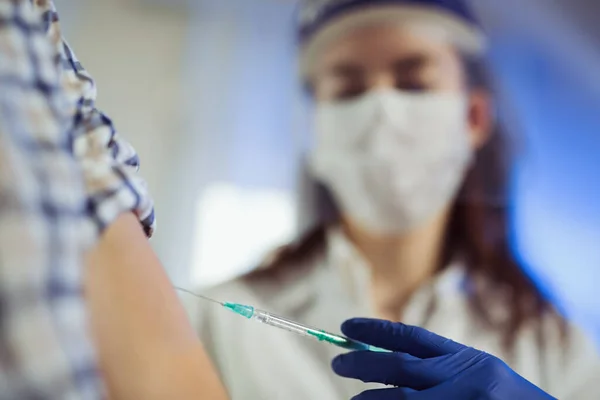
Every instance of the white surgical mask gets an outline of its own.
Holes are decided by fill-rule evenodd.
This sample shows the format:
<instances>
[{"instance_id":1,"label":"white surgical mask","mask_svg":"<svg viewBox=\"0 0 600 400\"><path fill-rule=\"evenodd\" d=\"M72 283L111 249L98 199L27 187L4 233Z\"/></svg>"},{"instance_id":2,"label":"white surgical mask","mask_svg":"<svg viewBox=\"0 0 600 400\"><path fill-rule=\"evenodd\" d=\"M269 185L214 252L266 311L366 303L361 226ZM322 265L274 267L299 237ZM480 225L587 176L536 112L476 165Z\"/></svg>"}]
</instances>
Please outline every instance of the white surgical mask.
<instances>
[{"instance_id":1,"label":"white surgical mask","mask_svg":"<svg viewBox=\"0 0 600 400\"><path fill-rule=\"evenodd\" d=\"M472 158L472 153L467 126L467 105L466 96L461 94L443 93L411 94L392 89L371 91L357 99L347 101L319 103L316 110L316 139L310 158L311 169L314 175L330 189L342 211L356 223L369 230L384 234L395 234L404 233L436 216L451 202L458 190Z\"/></svg>"}]
</instances>

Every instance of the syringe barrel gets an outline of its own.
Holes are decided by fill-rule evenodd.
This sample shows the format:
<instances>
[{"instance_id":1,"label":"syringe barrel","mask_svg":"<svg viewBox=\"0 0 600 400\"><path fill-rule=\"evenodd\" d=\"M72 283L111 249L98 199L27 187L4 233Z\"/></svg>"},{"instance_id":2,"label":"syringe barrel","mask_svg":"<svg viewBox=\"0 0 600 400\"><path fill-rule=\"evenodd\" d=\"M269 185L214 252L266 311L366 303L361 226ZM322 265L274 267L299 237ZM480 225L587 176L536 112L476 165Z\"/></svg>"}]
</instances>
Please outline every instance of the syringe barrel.
<instances>
[{"instance_id":1,"label":"syringe barrel","mask_svg":"<svg viewBox=\"0 0 600 400\"><path fill-rule=\"evenodd\" d=\"M388 352L388 350L382 349L342 336L330 333L323 330L300 324L282 317L274 315L262 310L254 309L254 314L250 317L262 323L304 336L311 337L318 340L327 342L341 348L349 350L373 351L382 352Z\"/></svg>"},{"instance_id":2,"label":"syringe barrel","mask_svg":"<svg viewBox=\"0 0 600 400\"><path fill-rule=\"evenodd\" d=\"M259 322L282 329L301 335L306 336L312 337L308 330L314 330L314 329L297 323L288 319L274 315L262 310L255 309L252 318Z\"/></svg>"},{"instance_id":3,"label":"syringe barrel","mask_svg":"<svg viewBox=\"0 0 600 400\"><path fill-rule=\"evenodd\" d=\"M304 336L311 337L318 340L327 342L339 347L350 350L389 352L389 350L383 349L364 343L339 335L334 334L298 323L288 319L274 315L265 311L243 304L229 302L221 303L220 304L231 311L246 318L255 320L262 323Z\"/></svg>"}]
</instances>

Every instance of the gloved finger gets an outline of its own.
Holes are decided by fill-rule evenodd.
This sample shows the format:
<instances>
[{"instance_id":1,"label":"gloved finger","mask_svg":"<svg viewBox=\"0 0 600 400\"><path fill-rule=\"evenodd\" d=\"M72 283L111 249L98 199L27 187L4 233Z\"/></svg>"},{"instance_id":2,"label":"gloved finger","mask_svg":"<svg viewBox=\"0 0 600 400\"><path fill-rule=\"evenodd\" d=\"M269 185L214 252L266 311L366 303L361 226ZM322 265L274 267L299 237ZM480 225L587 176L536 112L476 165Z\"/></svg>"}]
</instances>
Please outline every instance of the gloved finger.
<instances>
[{"instance_id":1,"label":"gloved finger","mask_svg":"<svg viewBox=\"0 0 600 400\"><path fill-rule=\"evenodd\" d=\"M399 323L393 323L388 321L372 319L356 318L344 322L341 329L346 336L366 343L389 350L406 353L421 358L429 358L456 353L467 347L448 339L437 335L424 329Z\"/></svg>"},{"instance_id":2,"label":"gloved finger","mask_svg":"<svg viewBox=\"0 0 600 400\"><path fill-rule=\"evenodd\" d=\"M384 353L364 351L359 351L338 356L333 360L332 365L334 372L343 377L358 379L366 383L375 382L394 386L405 387L417 390L424 390L440 384L455 375L457 371L452 368L448 368L448 363L441 358L421 359L402 353Z\"/></svg>"},{"instance_id":3,"label":"gloved finger","mask_svg":"<svg viewBox=\"0 0 600 400\"><path fill-rule=\"evenodd\" d=\"M391 388L389 389L377 389L365 391L358 395L352 398L352 400L412 400L412 395L417 392L411 389L403 388Z\"/></svg>"},{"instance_id":4,"label":"gloved finger","mask_svg":"<svg viewBox=\"0 0 600 400\"><path fill-rule=\"evenodd\" d=\"M482 394L484 397L473 397L476 391L473 386L466 388L463 386L458 386L454 383L449 381L442 384L426 390L412 393L406 400L431 400L435 399L454 400L462 400L466 398L484 398L485 394Z\"/></svg>"}]
</instances>

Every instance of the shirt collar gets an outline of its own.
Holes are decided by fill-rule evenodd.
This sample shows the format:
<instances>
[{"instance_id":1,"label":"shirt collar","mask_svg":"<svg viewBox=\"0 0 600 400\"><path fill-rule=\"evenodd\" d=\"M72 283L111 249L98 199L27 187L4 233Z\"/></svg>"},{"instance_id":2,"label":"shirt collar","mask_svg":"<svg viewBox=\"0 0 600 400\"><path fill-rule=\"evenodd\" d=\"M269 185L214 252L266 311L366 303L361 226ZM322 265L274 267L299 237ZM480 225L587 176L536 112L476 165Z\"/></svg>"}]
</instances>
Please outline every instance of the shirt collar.
<instances>
[{"instance_id":1,"label":"shirt collar","mask_svg":"<svg viewBox=\"0 0 600 400\"><path fill-rule=\"evenodd\" d=\"M299 318L306 318L306 313L315 313L315 306L318 310L317 314L323 315L374 316L374 311L369 294L370 269L367 261L339 227L332 227L327 232L325 252L309 262L309 266L294 266L278 280L257 281L254 286L256 293L270 305L277 305L271 311ZM412 297L403 314L403 322L413 325L425 325L431 305L438 298L443 296L445 303L449 303L450 298L463 298L467 295L462 288L466 275L461 263L453 263L429 282L421 287Z\"/></svg>"},{"instance_id":2,"label":"shirt collar","mask_svg":"<svg viewBox=\"0 0 600 400\"><path fill-rule=\"evenodd\" d=\"M327 264L338 272L344 289L355 304L368 304L370 309L374 309L370 304L369 296L370 268L368 262L356 247L347 237L340 227L331 227L327 235ZM434 299L440 297L456 296L465 297L463 287L466 277L464 268L461 262L455 261L429 282L418 289L407 306L409 313L412 308L426 308L428 303Z\"/></svg>"}]
</instances>

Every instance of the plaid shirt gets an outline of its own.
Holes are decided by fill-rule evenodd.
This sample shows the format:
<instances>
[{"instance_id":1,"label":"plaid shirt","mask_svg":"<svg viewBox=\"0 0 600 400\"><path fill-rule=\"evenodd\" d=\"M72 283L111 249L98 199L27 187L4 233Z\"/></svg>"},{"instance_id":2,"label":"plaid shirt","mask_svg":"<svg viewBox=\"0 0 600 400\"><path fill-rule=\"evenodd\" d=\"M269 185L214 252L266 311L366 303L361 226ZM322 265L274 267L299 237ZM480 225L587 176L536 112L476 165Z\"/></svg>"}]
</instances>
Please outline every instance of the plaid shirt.
<instances>
[{"instance_id":1,"label":"plaid shirt","mask_svg":"<svg viewBox=\"0 0 600 400\"><path fill-rule=\"evenodd\" d=\"M82 167L92 214L101 230L125 210L131 210L138 216L148 236L151 236L155 225L153 202L148 193L145 181L138 176L139 162L138 156L132 146L121 138L114 128L112 121L95 107L96 87L93 79L77 59L74 53L62 37L58 17L53 3L49 0L31 0L38 12L42 13L46 31L60 57L60 62L62 67L61 80L62 86L72 108L70 112L73 117L74 131L74 152Z\"/></svg>"},{"instance_id":2,"label":"plaid shirt","mask_svg":"<svg viewBox=\"0 0 600 400\"><path fill-rule=\"evenodd\" d=\"M82 289L84 252L95 240L99 231L111 223L119 214L132 210L139 216L149 235L154 223L152 205L143 182L135 175L139 163L133 149L118 137L109 119L94 107L95 90L93 81L83 69L61 37L57 16L51 3L43 0L35 0L34 5L26 0L0 0L0 400L99 399L105 396L87 326L87 316Z\"/></svg>"}]
</instances>

